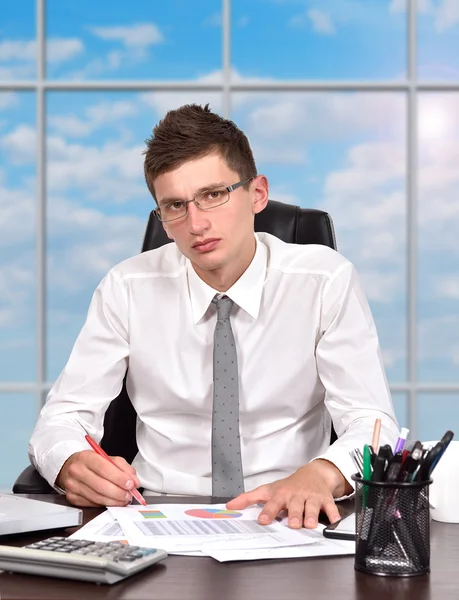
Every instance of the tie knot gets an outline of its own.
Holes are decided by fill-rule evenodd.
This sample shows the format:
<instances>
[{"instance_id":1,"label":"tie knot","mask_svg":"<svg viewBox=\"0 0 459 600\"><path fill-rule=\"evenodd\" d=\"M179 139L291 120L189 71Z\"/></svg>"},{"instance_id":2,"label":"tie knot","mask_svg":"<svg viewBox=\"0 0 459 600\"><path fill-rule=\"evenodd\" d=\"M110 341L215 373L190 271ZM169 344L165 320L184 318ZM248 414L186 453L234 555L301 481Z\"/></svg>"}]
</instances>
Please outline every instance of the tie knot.
<instances>
[{"instance_id":1,"label":"tie knot","mask_svg":"<svg viewBox=\"0 0 459 600\"><path fill-rule=\"evenodd\" d=\"M234 302L227 296L224 296L219 299L215 296L212 301L216 305L217 309L217 318L219 321L227 319L230 317L230 313Z\"/></svg>"}]
</instances>

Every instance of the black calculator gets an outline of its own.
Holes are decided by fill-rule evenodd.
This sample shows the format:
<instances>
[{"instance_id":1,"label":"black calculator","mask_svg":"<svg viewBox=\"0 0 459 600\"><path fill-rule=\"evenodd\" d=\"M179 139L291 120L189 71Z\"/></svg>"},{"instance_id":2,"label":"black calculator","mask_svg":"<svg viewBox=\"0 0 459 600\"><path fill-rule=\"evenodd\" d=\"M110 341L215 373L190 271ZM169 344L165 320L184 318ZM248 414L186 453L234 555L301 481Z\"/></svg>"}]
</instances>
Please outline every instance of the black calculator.
<instances>
[{"instance_id":1,"label":"black calculator","mask_svg":"<svg viewBox=\"0 0 459 600\"><path fill-rule=\"evenodd\" d=\"M16 547L0 545L0 569L10 572L74 579L99 583L113 584L130 576L166 558L168 553L160 549L128 545L118 541L104 542L99 542L61 537L51 537L23 547Z\"/></svg>"}]
</instances>

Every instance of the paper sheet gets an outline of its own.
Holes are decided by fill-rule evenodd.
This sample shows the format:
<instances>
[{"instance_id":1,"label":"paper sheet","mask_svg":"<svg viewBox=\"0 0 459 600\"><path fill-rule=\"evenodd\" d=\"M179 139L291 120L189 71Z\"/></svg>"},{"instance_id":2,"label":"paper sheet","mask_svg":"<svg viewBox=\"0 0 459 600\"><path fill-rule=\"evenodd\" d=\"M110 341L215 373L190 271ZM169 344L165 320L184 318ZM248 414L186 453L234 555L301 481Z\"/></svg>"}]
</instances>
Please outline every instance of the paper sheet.
<instances>
[{"instance_id":1,"label":"paper sheet","mask_svg":"<svg viewBox=\"0 0 459 600\"><path fill-rule=\"evenodd\" d=\"M322 539L313 545L289 547L250 549L245 548L229 550L207 549L207 555L221 562L247 560L278 559L325 556L351 555L355 554L355 542L332 540L322 537Z\"/></svg>"},{"instance_id":2,"label":"paper sheet","mask_svg":"<svg viewBox=\"0 0 459 600\"><path fill-rule=\"evenodd\" d=\"M129 545L129 541L122 528L119 522L114 519L108 510L107 510L90 521L73 534L68 537L71 539L85 539L93 541L100 541L104 542L113 541L120 541Z\"/></svg>"},{"instance_id":3,"label":"paper sheet","mask_svg":"<svg viewBox=\"0 0 459 600\"><path fill-rule=\"evenodd\" d=\"M135 505L124 507L111 507L73 534L70 538L87 539L95 541L120 541L134 545L162 548L171 554L195 556L209 556L221 562L227 561L354 554L355 550L355 542L328 539L323 537L322 532L325 526L319 525L315 530L306 529L294 530L289 528L287 518L278 518L269 526L259 525L257 521L261 508L257 506L238 511L228 511L224 505L151 504L146 507Z\"/></svg>"},{"instance_id":4,"label":"paper sheet","mask_svg":"<svg viewBox=\"0 0 459 600\"><path fill-rule=\"evenodd\" d=\"M230 550L244 548L272 548L313 545L323 540L322 532L323 526L313 530L304 529L294 530L288 527L286 518L277 520L267 526L260 525L257 521L261 508L257 506L238 511L228 511L224 504L216 505L156 504L145 507L134 506L109 508L110 513L121 525L129 539L142 546L163 548L169 553L193 551L200 551L205 555L214 550Z\"/></svg>"}]
</instances>

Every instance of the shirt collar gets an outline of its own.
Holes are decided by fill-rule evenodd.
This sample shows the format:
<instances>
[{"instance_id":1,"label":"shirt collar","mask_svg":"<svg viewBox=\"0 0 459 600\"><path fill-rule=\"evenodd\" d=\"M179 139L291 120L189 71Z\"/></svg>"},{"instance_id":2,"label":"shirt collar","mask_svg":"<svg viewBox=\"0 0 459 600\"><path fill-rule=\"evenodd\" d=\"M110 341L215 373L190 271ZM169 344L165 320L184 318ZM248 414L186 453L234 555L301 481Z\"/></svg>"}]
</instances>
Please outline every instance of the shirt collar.
<instances>
[{"instance_id":1,"label":"shirt collar","mask_svg":"<svg viewBox=\"0 0 459 600\"><path fill-rule=\"evenodd\" d=\"M267 249L255 233L256 245L256 252L250 264L246 270L228 291L223 294L214 289L203 281L196 273L189 259L186 259L187 273L190 297L194 324L197 324L203 317L215 295L225 295L232 299L237 305L248 313L253 319L257 319L259 312L264 282L266 277L267 263Z\"/></svg>"}]
</instances>

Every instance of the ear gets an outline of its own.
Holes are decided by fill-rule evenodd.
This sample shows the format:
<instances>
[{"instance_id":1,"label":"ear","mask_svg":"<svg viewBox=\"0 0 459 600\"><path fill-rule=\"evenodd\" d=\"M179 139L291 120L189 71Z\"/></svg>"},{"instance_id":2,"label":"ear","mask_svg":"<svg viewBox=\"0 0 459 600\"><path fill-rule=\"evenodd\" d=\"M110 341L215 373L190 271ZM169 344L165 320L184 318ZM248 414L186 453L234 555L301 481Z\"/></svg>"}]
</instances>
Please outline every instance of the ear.
<instances>
[{"instance_id":1,"label":"ear","mask_svg":"<svg viewBox=\"0 0 459 600\"><path fill-rule=\"evenodd\" d=\"M258 175L252 182L252 212L254 215L260 213L266 206L268 201L269 193L269 187L267 178L263 175Z\"/></svg>"}]
</instances>

